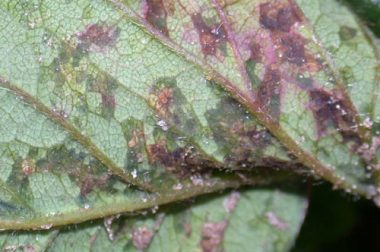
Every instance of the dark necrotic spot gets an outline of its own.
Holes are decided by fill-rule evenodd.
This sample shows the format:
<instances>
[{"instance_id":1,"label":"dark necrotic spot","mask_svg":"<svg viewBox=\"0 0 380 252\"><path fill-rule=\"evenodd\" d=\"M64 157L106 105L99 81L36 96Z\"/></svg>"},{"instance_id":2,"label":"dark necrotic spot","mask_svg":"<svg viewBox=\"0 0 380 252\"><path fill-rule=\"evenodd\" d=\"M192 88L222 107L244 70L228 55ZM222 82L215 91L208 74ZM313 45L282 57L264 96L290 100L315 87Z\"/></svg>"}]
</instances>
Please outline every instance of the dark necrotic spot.
<instances>
[{"instance_id":1,"label":"dark necrotic spot","mask_svg":"<svg viewBox=\"0 0 380 252\"><path fill-rule=\"evenodd\" d=\"M256 62L261 62L262 60L262 49L260 44L253 41L250 44L249 48L250 52L250 59Z\"/></svg>"},{"instance_id":2,"label":"dark necrotic spot","mask_svg":"<svg viewBox=\"0 0 380 252\"><path fill-rule=\"evenodd\" d=\"M102 93L101 96L102 102L102 106L106 108L108 108L112 110L114 110L116 105L116 103L115 96L113 95Z\"/></svg>"},{"instance_id":3,"label":"dark necrotic spot","mask_svg":"<svg viewBox=\"0 0 380 252\"><path fill-rule=\"evenodd\" d=\"M105 173L101 175L86 174L84 178L81 178L78 182L80 185L80 196L85 197L95 189L103 189L107 187L111 177L108 173Z\"/></svg>"},{"instance_id":4,"label":"dark necrotic spot","mask_svg":"<svg viewBox=\"0 0 380 252\"><path fill-rule=\"evenodd\" d=\"M329 126L333 127L337 130L341 132L342 136L347 140L350 139L356 139L355 125L354 114L351 110L346 101L340 99L334 95L320 89L314 89L309 91L311 102L311 108L317 123L318 133L319 136L323 136L326 132Z\"/></svg>"},{"instance_id":5,"label":"dark necrotic spot","mask_svg":"<svg viewBox=\"0 0 380 252\"><path fill-rule=\"evenodd\" d=\"M150 98L149 102L156 112L157 117L164 120L169 125L175 125L180 128L182 132L185 132L189 135L196 134L199 130L199 123L193 118L197 118L196 117L193 110L189 109L189 103L187 99L180 89L177 85L175 78L167 77L158 80L150 89Z\"/></svg>"},{"instance_id":6,"label":"dark necrotic spot","mask_svg":"<svg viewBox=\"0 0 380 252\"><path fill-rule=\"evenodd\" d=\"M148 146L149 157L152 163L157 163L165 166L166 167L171 167L175 165L176 160L174 160L174 158L168 150L164 142L157 142L159 143L152 144Z\"/></svg>"},{"instance_id":7,"label":"dark necrotic spot","mask_svg":"<svg viewBox=\"0 0 380 252\"><path fill-rule=\"evenodd\" d=\"M280 85L281 77L279 71L270 67L266 69L266 70L262 81L258 91L258 101L262 108L266 110L273 119L277 119L280 113L280 89L281 89Z\"/></svg>"},{"instance_id":8,"label":"dark necrotic spot","mask_svg":"<svg viewBox=\"0 0 380 252\"><path fill-rule=\"evenodd\" d=\"M113 118L115 112L116 102L115 97L112 95L106 94L102 94L101 96L102 100L101 107L101 113L102 117L108 120L109 120L112 118Z\"/></svg>"},{"instance_id":9,"label":"dark necrotic spot","mask_svg":"<svg viewBox=\"0 0 380 252\"><path fill-rule=\"evenodd\" d=\"M216 24L211 26L207 25L203 18L201 14L197 13L191 16L191 17L193 24L197 31L199 35L199 39L201 44L202 52L205 56L210 55L211 55L215 56L218 48L221 44L221 43L225 41L226 37L226 34L221 24Z\"/></svg>"},{"instance_id":10,"label":"dark necrotic spot","mask_svg":"<svg viewBox=\"0 0 380 252\"><path fill-rule=\"evenodd\" d=\"M274 1L269 2L260 5L260 16L259 20L261 25L265 28L274 31L289 32L291 27L297 22L301 21L301 20L297 12L293 6L289 4L283 4L280 2Z\"/></svg>"},{"instance_id":11,"label":"dark necrotic spot","mask_svg":"<svg viewBox=\"0 0 380 252\"><path fill-rule=\"evenodd\" d=\"M155 27L163 33L163 34L168 35L167 23L166 18L167 20L167 12L164 5L163 0L146 0L146 4L147 6L145 16L146 20Z\"/></svg>"},{"instance_id":12,"label":"dark necrotic spot","mask_svg":"<svg viewBox=\"0 0 380 252\"><path fill-rule=\"evenodd\" d=\"M194 173L198 172L202 172L203 168L212 167L212 164L192 147L191 146L183 147L178 147L172 151L167 148L165 141L159 141L154 144L148 145L148 155L150 162L154 164L158 164L164 166L167 171L172 173L181 178L186 177Z\"/></svg>"},{"instance_id":13,"label":"dark necrotic spot","mask_svg":"<svg viewBox=\"0 0 380 252\"><path fill-rule=\"evenodd\" d=\"M260 129L252 120L248 112L244 111L231 97L225 97L220 103L217 108L213 109L207 111L206 115L209 125L212 130L213 136L219 147L221 152L225 153L224 160L224 166L233 169L239 169L247 167L253 168L266 166L267 163L262 159L266 156L265 150L272 142L272 138L269 132L265 129Z\"/></svg>"},{"instance_id":14,"label":"dark necrotic spot","mask_svg":"<svg viewBox=\"0 0 380 252\"><path fill-rule=\"evenodd\" d=\"M282 36L280 40L282 46L283 54L283 59L291 63L295 64L299 66L303 65L306 61L305 52L305 42L303 38L301 36L297 35L285 35L287 36Z\"/></svg>"},{"instance_id":15,"label":"dark necrotic spot","mask_svg":"<svg viewBox=\"0 0 380 252\"><path fill-rule=\"evenodd\" d=\"M95 45L102 48L111 45L115 42L118 35L118 30L116 27L112 27L107 25L99 24L91 24L86 27L85 30L80 33L79 33L78 37L82 44L89 45L87 46L94 45Z\"/></svg>"}]
</instances>

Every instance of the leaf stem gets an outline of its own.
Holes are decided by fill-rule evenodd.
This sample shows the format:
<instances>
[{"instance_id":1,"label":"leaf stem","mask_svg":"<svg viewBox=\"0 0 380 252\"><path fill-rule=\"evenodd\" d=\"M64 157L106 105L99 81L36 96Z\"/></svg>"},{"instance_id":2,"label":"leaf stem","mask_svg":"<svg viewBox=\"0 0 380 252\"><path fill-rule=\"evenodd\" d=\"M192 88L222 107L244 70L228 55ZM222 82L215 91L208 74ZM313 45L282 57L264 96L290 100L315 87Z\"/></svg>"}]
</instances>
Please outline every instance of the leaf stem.
<instances>
[{"instance_id":1,"label":"leaf stem","mask_svg":"<svg viewBox=\"0 0 380 252\"><path fill-rule=\"evenodd\" d=\"M257 175L249 177L244 181L237 175L224 175L224 177L205 180L201 185L195 185L190 181L183 184L183 190L175 190L168 188L160 193L150 194L146 193L146 198L141 197L142 195L138 196L136 200L127 201L110 204L106 204L103 206L95 206L89 209L79 208L69 213L60 215L35 217L34 219L18 221L17 219L13 220L0 219L0 230L27 230L31 229L36 230L44 229L48 224L49 228L56 226L61 226L69 224L74 224L122 213L134 212L186 199L200 195L221 191L230 188L237 188L243 185L254 185L259 186L268 185L269 183L278 182L285 180L289 181L289 176L279 176L276 180L271 176L267 176Z\"/></svg>"}]
</instances>

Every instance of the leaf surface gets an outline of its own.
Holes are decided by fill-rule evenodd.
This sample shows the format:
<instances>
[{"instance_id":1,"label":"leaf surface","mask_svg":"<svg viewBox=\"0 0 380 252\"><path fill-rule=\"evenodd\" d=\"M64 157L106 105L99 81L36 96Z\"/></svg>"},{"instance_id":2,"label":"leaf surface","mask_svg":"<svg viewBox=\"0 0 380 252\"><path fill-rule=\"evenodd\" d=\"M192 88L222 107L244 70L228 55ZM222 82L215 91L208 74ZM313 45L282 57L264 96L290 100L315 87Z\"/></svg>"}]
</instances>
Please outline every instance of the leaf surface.
<instances>
[{"instance_id":1,"label":"leaf surface","mask_svg":"<svg viewBox=\"0 0 380 252\"><path fill-rule=\"evenodd\" d=\"M117 6L130 18L144 28L152 35L157 37L173 50L181 53L196 64L203 58L201 65L205 72L214 72L212 78L236 97L285 147L303 163L319 175L341 187L372 197L373 193L372 179L366 179L373 175L365 169L377 169L377 158L365 151L377 145L376 127L378 120L378 49L367 32L363 30L349 10L337 2L323 1L214 1L200 4L190 1L171 2L172 11L155 14L155 9L167 7L164 3L160 5L148 4L142 9L140 5L126 4L115 0L111 1ZM231 61L235 67L219 70L223 66L227 66ZM160 16L159 21L149 16ZM373 180L377 180L378 175L376 171ZM241 79L235 79L233 75L239 75ZM129 9L135 5L134 12Z\"/></svg>"},{"instance_id":2,"label":"leaf surface","mask_svg":"<svg viewBox=\"0 0 380 252\"><path fill-rule=\"evenodd\" d=\"M200 199L192 203L191 208L180 205L170 209L164 209L154 214L149 214L145 217L122 217L114 220L106 219L104 224L98 221L92 224L82 225L61 230L41 231L33 235L25 233L5 233L0 236L0 251L24 251L28 249L32 251L137 251L216 251L222 249L226 251L286 251L293 245L294 240L304 216L307 201L301 196L296 196L293 191L287 192L277 189L263 189L255 190L251 189L240 192L232 192L221 195Z\"/></svg>"},{"instance_id":3,"label":"leaf surface","mask_svg":"<svg viewBox=\"0 0 380 252\"><path fill-rule=\"evenodd\" d=\"M162 1L158 0L132 1L109 0L35 1L1 1L0 6L0 111L0 227L6 229L48 228L52 226L78 222L124 212L131 212L231 187L261 184L292 178L290 171L317 176L333 183L337 187L374 199L379 181L377 154L380 103L378 96L379 74L379 51L369 32L361 26L347 8L335 1L320 0L302 1L216 1Z\"/></svg>"}]
</instances>

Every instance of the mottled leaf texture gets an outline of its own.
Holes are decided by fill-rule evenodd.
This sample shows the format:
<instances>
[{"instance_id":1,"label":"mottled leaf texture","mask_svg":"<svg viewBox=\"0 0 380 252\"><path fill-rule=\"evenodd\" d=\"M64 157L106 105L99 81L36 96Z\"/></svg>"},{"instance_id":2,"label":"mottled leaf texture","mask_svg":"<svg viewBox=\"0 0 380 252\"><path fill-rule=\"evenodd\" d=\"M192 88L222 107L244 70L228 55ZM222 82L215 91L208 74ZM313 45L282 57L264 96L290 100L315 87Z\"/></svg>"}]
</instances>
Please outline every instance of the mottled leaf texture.
<instances>
[{"instance_id":1,"label":"mottled leaf texture","mask_svg":"<svg viewBox=\"0 0 380 252\"><path fill-rule=\"evenodd\" d=\"M330 0L93 0L3 0L0 6L0 229L46 229L107 216L104 227L98 223L40 233L2 233L4 251L26 250L32 246L30 251L71 250L75 247L88 246L77 251L101 250L102 246L114 246L116 251L125 249L175 251L244 251L277 251L289 248L303 219L306 201L296 194L274 189L238 192L210 201L204 200L191 207L145 217L108 217L123 213L140 211L203 194L246 185L259 185L304 179L294 175L313 176L333 183L335 187L369 198L380 204L380 169L378 148L380 144L379 49L371 34L343 4Z\"/></svg>"},{"instance_id":2,"label":"mottled leaf texture","mask_svg":"<svg viewBox=\"0 0 380 252\"><path fill-rule=\"evenodd\" d=\"M104 224L99 222L62 229L36 232L32 235L21 231L15 233L7 232L0 235L0 251L70 251L74 252L99 251L187 251L191 252L200 251L284 251L290 248L298 231L304 214L306 200L301 196L296 196L290 191L286 193L278 190L270 189L251 190L239 192L231 192L221 195L204 198L194 201L191 207L175 206L158 211L155 215L148 213L141 217L116 217L104 220Z\"/></svg>"}]
</instances>

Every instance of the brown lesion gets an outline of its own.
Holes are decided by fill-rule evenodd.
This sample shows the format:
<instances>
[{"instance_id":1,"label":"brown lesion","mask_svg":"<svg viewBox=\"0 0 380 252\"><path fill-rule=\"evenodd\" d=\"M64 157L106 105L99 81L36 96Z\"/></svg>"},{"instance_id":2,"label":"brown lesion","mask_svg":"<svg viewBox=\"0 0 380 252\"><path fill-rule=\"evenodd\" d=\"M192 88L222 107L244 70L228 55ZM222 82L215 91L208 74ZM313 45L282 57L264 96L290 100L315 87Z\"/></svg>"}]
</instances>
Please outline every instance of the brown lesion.
<instances>
[{"instance_id":1,"label":"brown lesion","mask_svg":"<svg viewBox=\"0 0 380 252\"><path fill-rule=\"evenodd\" d=\"M24 159L23 159L21 163L21 167L22 173L26 176L28 176L36 172L36 163L34 159L29 157L28 157Z\"/></svg>"},{"instance_id":2,"label":"brown lesion","mask_svg":"<svg viewBox=\"0 0 380 252\"><path fill-rule=\"evenodd\" d=\"M306 46L309 42L306 38L297 32L297 29L291 29L297 24L301 24L304 22L302 13L296 5L291 1L272 1L259 5L260 24L263 29L269 32L269 38L273 44L273 49L276 54L274 59L267 59L262 62L270 62L278 65L282 63L289 63L293 66L292 71L296 72L301 71L308 71L315 72L321 69L320 62L306 50ZM268 58L271 56L267 55Z\"/></svg>"},{"instance_id":3,"label":"brown lesion","mask_svg":"<svg viewBox=\"0 0 380 252\"><path fill-rule=\"evenodd\" d=\"M200 153L192 146L178 147L172 150L169 149L165 140L157 140L155 144L151 144L147 146L148 156L151 164L160 165L164 167L167 171L174 174L180 178L184 178L188 177L193 174L197 174L200 172L207 171L207 167L218 167L210 161Z\"/></svg>"},{"instance_id":4,"label":"brown lesion","mask_svg":"<svg viewBox=\"0 0 380 252\"><path fill-rule=\"evenodd\" d=\"M280 106L281 100L280 102L281 82L281 75L278 69L274 65L266 68L264 76L262 81L257 92L258 92L258 102L261 108L265 109L272 119L276 121L279 117L280 113Z\"/></svg>"},{"instance_id":5,"label":"brown lesion","mask_svg":"<svg viewBox=\"0 0 380 252\"><path fill-rule=\"evenodd\" d=\"M261 107L267 110L275 118L279 115L280 111L280 96L276 96L276 91L281 88L281 80L287 83L295 83L296 87L304 90L309 96L310 101L308 107L312 112L315 119L318 137L322 137L333 132L339 132L345 141L353 142L360 146L361 138L359 134L358 124L355 117L357 113L354 109L348 97L339 88L335 88L328 90L320 85L313 75L318 72L324 71L328 78L335 80L334 76L326 67L326 62L318 56L318 52L310 52L311 49L307 47L311 40L305 38L298 30L299 26L305 23L303 14L293 1L278 0L280 1L271 1L259 5L259 19L262 30L270 40L273 45L272 52L275 52L275 56L263 54L261 58L265 68L265 72L258 90L258 99ZM355 31L347 27L342 27L340 35L348 39L355 37ZM279 110L273 111L272 103L278 101L277 107Z\"/></svg>"},{"instance_id":6,"label":"brown lesion","mask_svg":"<svg viewBox=\"0 0 380 252\"><path fill-rule=\"evenodd\" d=\"M80 196L85 197L90 193L96 188L103 188L107 187L108 182L111 176L107 173L104 173L104 174L98 177L91 174L86 174L83 178L79 179L77 183L79 184L80 190Z\"/></svg>"},{"instance_id":7,"label":"brown lesion","mask_svg":"<svg viewBox=\"0 0 380 252\"><path fill-rule=\"evenodd\" d=\"M313 59L306 51L305 47L308 42L305 38L296 33L296 29L292 29L296 24L303 22L302 16L297 6L291 1L270 1L260 4L255 11L258 11L260 25L262 29L259 35L256 34L249 38L246 46L249 51L249 57L246 62L246 67L252 66L251 62L263 64L264 68L260 76L253 75L254 70L250 69L252 84L260 83L257 86L257 101L260 109L265 110L273 122L277 122L281 111L281 93L283 80L287 74L303 72L309 70L309 60L314 63ZM310 69L316 69L315 64L311 64Z\"/></svg>"},{"instance_id":8,"label":"brown lesion","mask_svg":"<svg viewBox=\"0 0 380 252\"><path fill-rule=\"evenodd\" d=\"M256 41L251 41L249 44L249 48L250 54L249 59L254 61L255 62L262 62L263 52L262 53L262 48L259 43L255 42Z\"/></svg>"},{"instance_id":9,"label":"brown lesion","mask_svg":"<svg viewBox=\"0 0 380 252\"><path fill-rule=\"evenodd\" d=\"M306 58L305 47L306 41L304 38L297 34L285 34L287 35L282 35L280 38L280 47L281 45L280 51L282 51L282 59L290 63L300 66L304 65L306 62Z\"/></svg>"},{"instance_id":10,"label":"brown lesion","mask_svg":"<svg viewBox=\"0 0 380 252\"><path fill-rule=\"evenodd\" d=\"M269 146L277 146L274 148L281 148L280 145L276 145L273 137L266 129L262 128L255 123L251 117L238 107L238 105L231 98L227 98L222 101L217 109L209 110L206 115L209 125L213 132L213 136L218 145L221 152L225 154L224 159L224 166L234 170L241 170L261 168L267 168L280 167L287 168L296 163L292 160L286 160L265 153L266 148Z\"/></svg>"},{"instance_id":11,"label":"brown lesion","mask_svg":"<svg viewBox=\"0 0 380 252\"><path fill-rule=\"evenodd\" d=\"M84 30L78 33L77 36L82 46L89 48L94 45L97 48L105 48L105 47L113 45L116 41L119 32L117 27L111 26L105 24L95 23L96 24L91 24L87 26Z\"/></svg>"},{"instance_id":12,"label":"brown lesion","mask_svg":"<svg viewBox=\"0 0 380 252\"><path fill-rule=\"evenodd\" d=\"M150 99L150 103L158 114L163 117L166 117L172 114L171 109L170 109L173 104L174 99L173 94L173 90L172 88L167 86L163 86L163 87L159 89L155 89L151 92Z\"/></svg>"},{"instance_id":13,"label":"brown lesion","mask_svg":"<svg viewBox=\"0 0 380 252\"><path fill-rule=\"evenodd\" d=\"M102 106L106 108L108 108L112 110L113 111L115 110L116 104L116 100L114 95L105 93L101 93Z\"/></svg>"},{"instance_id":14,"label":"brown lesion","mask_svg":"<svg viewBox=\"0 0 380 252\"><path fill-rule=\"evenodd\" d=\"M103 189L107 187L111 178L111 174L107 172L104 172L97 174L92 166L83 164L83 163L79 164L67 171L70 177L71 177L80 189L80 197L87 197L87 195L91 193L94 189L98 188L99 189Z\"/></svg>"},{"instance_id":15,"label":"brown lesion","mask_svg":"<svg viewBox=\"0 0 380 252\"><path fill-rule=\"evenodd\" d=\"M133 227L131 235L133 246L139 251L146 251L149 247L153 239L155 234L159 231L165 217L165 213L160 213L156 215L155 221L153 225L147 226L148 225L135 226ZM127 230L129 231L128 225L127 227L126 225Z\"/></svg>"},{"instance_id":16,"label":"brown lesion","mask_svg":"<svg viewBox=\"0 0 380 252\"><path fill-rule=\"evenodd\" d=\"M149 94L149 105L153 108L156 113L158 117L167 119L170 123L174 123L175 119L178 115L181 109L181 105L183 101L181 99L185 99L176 85L176 79L169 77L158 79L150 89Z\"/></svg>"},{"instance_id":17,"label":"brown lesion","mask_svg":"<svg viewBox=\"0 0 380 252\"><path fill-rule=\"evenodd\" d=\"M200 246L201 246L203 252L212 252L223 251L222 249L222 245L225 231L228 225L228 220L223 220L225 221L215 222L207 222L203 224L202 229Z\"/></svg>"},{"instance_id":18,"label":"brown lesion","mask_svg":"<svg viewBox=\"0 0 380 252\"><path fill-rule=\"evenodd\" d=\"M142 121L130 118L122 123L122 127L124 131L124 138L126 139L128 148L127 153L126 162L124 166L129 172L132 172L134 177L138 176L145 171L145 165L148 161L146 137L144 130L144 124Z\"/></svg>"},{"instance_id":19,"label":"brown lesion","mask_svg":"<svg viewBox=\"0 0 380 252\"><path fill-rule=\"evenodd\" d=\"M192 106L188 101L186 96L182 93L181 89L177 86L176 79L171 77L166 77L158 80L151 86L149 93L150 93L148 101L149 105L155 112L157 123L165 131L171 127L172 127L186 135L191 137L195 134L199 134L200 130L201 130L199 121L198 121ZM165 124L165 126L161 124Z\"/></svg>"},{"instance_id":20,"label":"brown lesion","mask_svg":"<svg viewBox=\"0 0 380 252\"><path fill-rule=\"evenodd\" d=\"M167 16L168 14L163 0L145 0L144 3L144 16L147 21L156 28L162 33L168 37L169 33L167 26ZM174 5L173 1L168 1L169 9L169 11L173 11Z\"/></svg>"},{"instance_id":21,"label":"brown lesion","mask_svg":"<svg viewBox=\"0 0 380 252\"><path fill-rule=\"evenodd\" d=\"M145 144L145 136L143 131L137 128L133 130L132 129L132 133L130 138L128 142L128 147L131 148L138 148L143 145Z\"/></svg>"},{"instance_id":22,"label":"brown lesion","mask_svg":"<svg viewBox=\"0 0 380 252\"><path fill-rule=\"evenodd\" d=\"M317 56L317 52L310 52L307 46L312 41L299 33L299 27L305 22L302 13L293 1L279 1L271 1L259 5L254 10L253 15L259 15L260 29L251 31L244 36L241 46L245 51L245 60L246 67L252 66L252 61L254 64L258 63L263 64L264 68L277 68L282 78L293 73L299 74L304 73L314 73L323 70L323 61ZM255 80L265 78L264 75L250 80L255 84Z\"/></svg>"},{"instance_id":23,"label":"brown lesion","mask_svg":"<svg viewBox=\"0 0 380 252\"><path fill-rule=\"evenodd\" d=\"M302 16L296 6L288 1L279 1L270 1L266 3L260 4L259 9L260 16L259 21L261 26L272 31L289 32L292 26L296 23L302 21Z\"/></svg>"},{"instance_id":24,"label":"brown lesion","mask_svg":"<svg viewBox=\"0 0 380 252\"><path fill-rule=\"evenodd\" d=\"M201 45L202 53L206 56L216 56L218 50L222 44L226 42L226 33L221 23L217 23L210 25L206 23L203 17L200 13L193 13L191 17L192 22L199 36L199 41Z\"/></svg>"},{"instance_id":25,"label":"brown lesion","mask_svg":"<svg viewBox=\"0 0 380 252\"><path fill-rule=\"evenodd\" d=\"M108 117L113 116L117 103L116 99L115 94L114 95L116 84L115 86L114 80L104 75L100 74L95 76L89 74L86 78L87 86L88 91L99 93L101 97L101 107L103 116Z\"/></svg>"},{"instance_id":26,"label":"brown lesion","mask_svg":"<svg viewBox=\"0 0 380 252\"><path fill-rule=\"evenodd\" d=\"M47 173L67 174L72 182L76 184L80 189L80 197L84 198L94 190L108 188L111 186L111 178L112 176L103 165L94 159L89 160L89 162L85 160L86 153L77 151L73 149L69 150L62 146L56 148L50 149L43 158L36 158L36 154L40 151L38 148L30 150L27 158L21 160L16 164L21 166L21 176L15 173L16 179L23 179L33 174L44 173L49 172Z\"/></svg>"},{"instance_id":27,"label":"brown lesion","mask_svg":"<svg viewBox=\"0 0 380 252\"><path fill-rule=\"evenodd\" d=\"M357 133L358 128L354 118L355 112L351 110L351 107L346 100L343 99L341 94L340 96L337 92L328 92L322 89L316 88L309 90L310 102L310 108L313 113L315 118L319 136L323 136L327 133L327 129L332 126L334 129L339 131L346 140L353 140L359 141L358 131Z\"/></svg>"}]
</instances>

